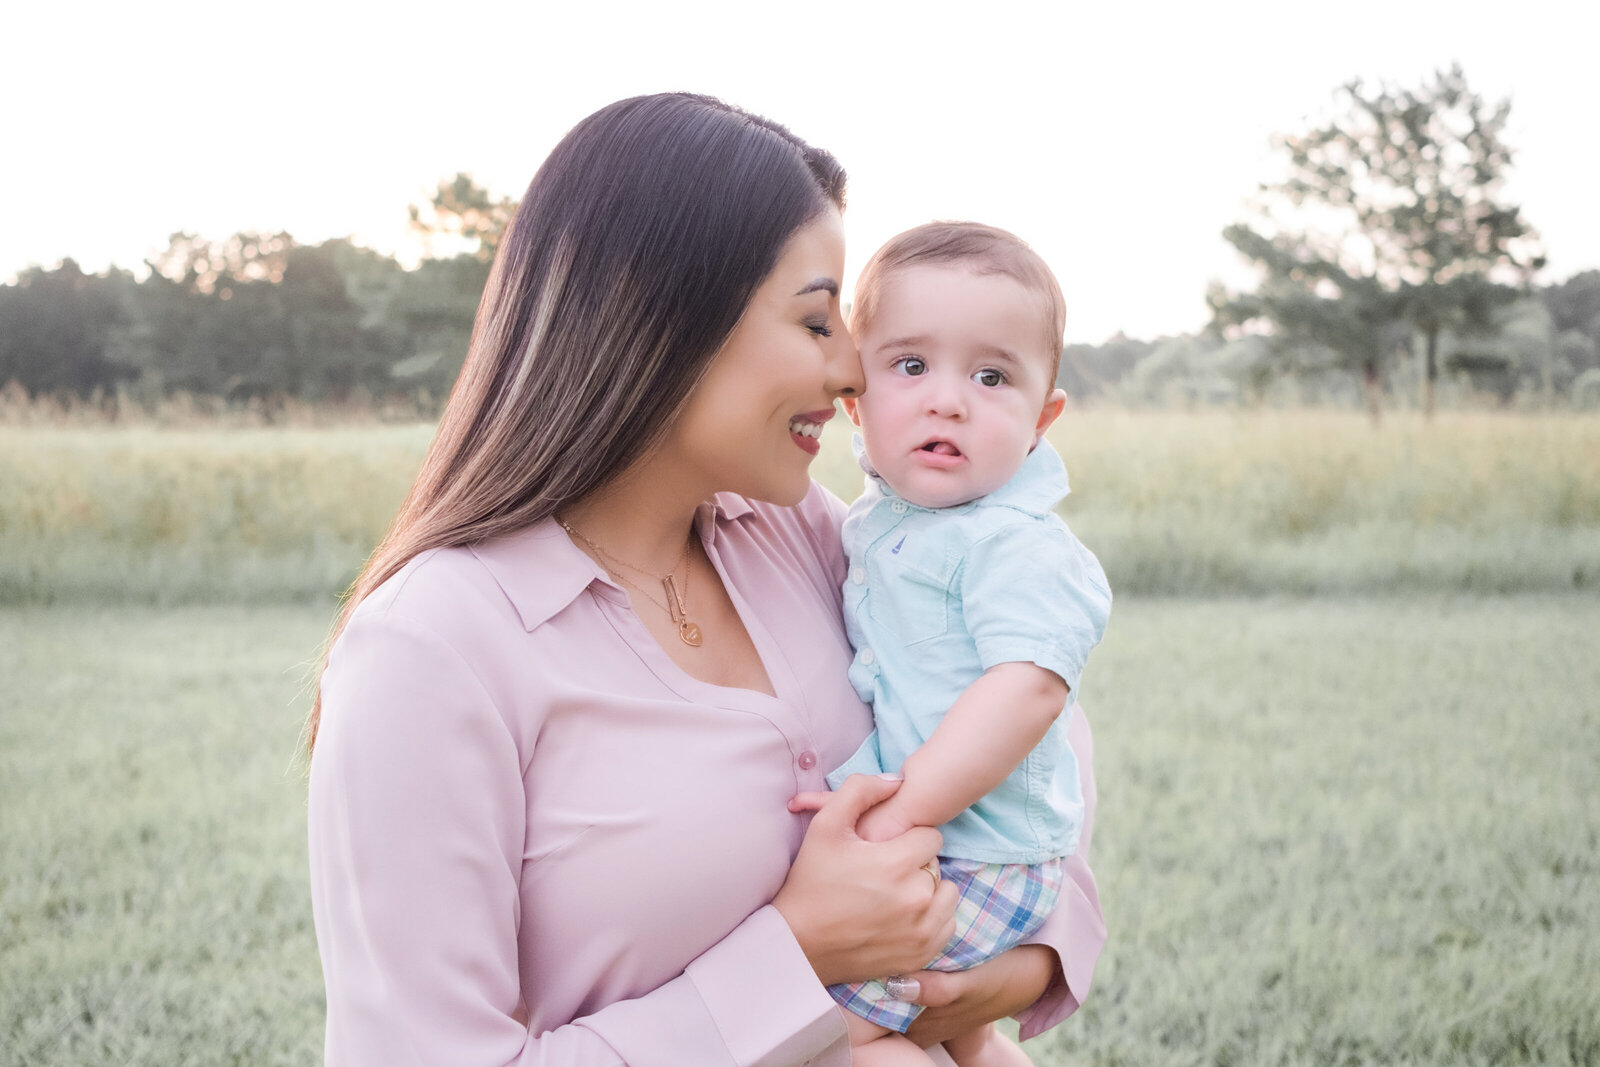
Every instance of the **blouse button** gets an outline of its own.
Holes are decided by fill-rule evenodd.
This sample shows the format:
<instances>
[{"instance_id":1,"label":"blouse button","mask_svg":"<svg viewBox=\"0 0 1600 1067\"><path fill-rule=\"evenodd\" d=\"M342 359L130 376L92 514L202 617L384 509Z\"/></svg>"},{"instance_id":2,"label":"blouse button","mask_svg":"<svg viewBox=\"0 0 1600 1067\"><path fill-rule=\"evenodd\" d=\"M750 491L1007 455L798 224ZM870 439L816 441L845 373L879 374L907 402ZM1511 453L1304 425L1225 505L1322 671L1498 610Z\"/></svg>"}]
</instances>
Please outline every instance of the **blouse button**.
<instances>
[{"instance_id":1,"label":"blouse button","mask_svg":"<svg viewBox=\"0 0 1600 1067\"><path fill-rule=\"evenodd\" d=\"M904 513L907 509L907 505L904 501L898 500L894 500L891 505L892 510L897 513Z\"/></svg>"},{"instance_id":2,"label":"blouse button","mask_svg":"<svg viewBox=\"0 0 1600 1067\"><path fill-rule=\"evenodd\" d=\"M865 580L865 573L863 568L859 566L851 567L850 575L851 581L858 585L864 584Z\"/></svg>"},{"instance_id":3,"label":"blouse button","mask_svg":"<svg viewBox=\"0 0 1600 1067\"><path fill-rule=\"evenodd\" d=\"M814 753L808 750L800 754L797 761L799 766L802 770L808 771L814 768L817 762L817 759Z\"/></svg>"}]
</instances>

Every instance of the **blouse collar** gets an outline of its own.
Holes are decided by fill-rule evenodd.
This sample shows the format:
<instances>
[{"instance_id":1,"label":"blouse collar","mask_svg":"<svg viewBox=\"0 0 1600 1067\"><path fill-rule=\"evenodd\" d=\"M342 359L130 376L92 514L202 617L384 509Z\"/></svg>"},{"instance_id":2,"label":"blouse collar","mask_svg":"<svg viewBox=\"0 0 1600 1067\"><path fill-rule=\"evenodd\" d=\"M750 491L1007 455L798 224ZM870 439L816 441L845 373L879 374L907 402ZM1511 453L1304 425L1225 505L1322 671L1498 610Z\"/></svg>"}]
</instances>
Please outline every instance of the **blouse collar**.
<instances>
[{"instance_id":1,"label":"blouse collar","mask_svg":"<svg viewBox=\"0 0 1600 1067\"><path fill-rule=\"evenodd\" d=\"M626 596L599 564L575 545L552 517L524 529L468 547L485 568L515 608L526 632L531 632L563 610L592 584L599 582L611 596L621 598ZM754 513L754 509L744 497L731 493L718 493L696 512L696 525L706 543L714 543L719 527Z\"/></svg>"}]
</instances>

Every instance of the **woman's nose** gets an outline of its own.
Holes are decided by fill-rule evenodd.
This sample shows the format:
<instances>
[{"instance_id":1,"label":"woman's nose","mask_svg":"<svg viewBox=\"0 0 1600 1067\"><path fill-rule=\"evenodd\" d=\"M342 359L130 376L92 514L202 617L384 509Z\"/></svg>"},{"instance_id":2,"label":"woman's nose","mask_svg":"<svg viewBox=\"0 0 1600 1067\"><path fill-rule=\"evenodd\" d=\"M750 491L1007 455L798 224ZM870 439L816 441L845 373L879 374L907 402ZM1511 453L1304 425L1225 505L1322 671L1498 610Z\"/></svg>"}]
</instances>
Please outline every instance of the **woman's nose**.
<instances>
[{"instance_id":1,"label":"woman's nose","mask_svg":"<svg viewBox=\"0 0 1600 1067\"><path fill-rule=\"evenodd\" d=\"M834 396L859 396L865 389L864 375L857 347L847 328L841 323L834 333L826 352L826 389Z\"/></svg>"}]
</instances>

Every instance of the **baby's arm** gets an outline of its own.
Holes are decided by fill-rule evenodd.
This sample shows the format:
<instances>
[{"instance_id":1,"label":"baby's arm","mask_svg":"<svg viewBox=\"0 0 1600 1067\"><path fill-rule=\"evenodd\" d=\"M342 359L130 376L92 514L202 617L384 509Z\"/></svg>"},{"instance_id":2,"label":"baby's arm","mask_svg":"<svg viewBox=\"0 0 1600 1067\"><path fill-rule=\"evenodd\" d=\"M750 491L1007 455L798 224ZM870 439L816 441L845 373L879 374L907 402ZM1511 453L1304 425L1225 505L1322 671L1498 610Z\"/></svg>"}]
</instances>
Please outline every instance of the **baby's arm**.
<instances>
[{"instance_id":1,"label":"baby's arm","mask_svg":"<svg viewBox=\"0 0 1600 1067\"><path fill-rule=\"evenodd\" d=\"M883 841L897 836L914 826L941 826L1003 782L1039 742L1066 705L1070 689L1058 674L1032 662L997 663L963 692L925 743L909 756L902 767L905 782L889 800L868 811L858 824L857 833L867 841Z\"/></svg>"}]
</instances>

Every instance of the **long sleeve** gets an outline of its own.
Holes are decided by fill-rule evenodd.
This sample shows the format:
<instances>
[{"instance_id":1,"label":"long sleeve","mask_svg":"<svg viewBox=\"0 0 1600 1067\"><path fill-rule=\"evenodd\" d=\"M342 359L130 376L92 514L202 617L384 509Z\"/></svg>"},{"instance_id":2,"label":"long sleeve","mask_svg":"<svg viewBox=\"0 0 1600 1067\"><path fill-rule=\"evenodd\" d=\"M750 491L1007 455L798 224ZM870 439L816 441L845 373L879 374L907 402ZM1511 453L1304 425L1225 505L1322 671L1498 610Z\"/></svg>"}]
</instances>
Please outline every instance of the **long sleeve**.
<instances>
[{"instance_id":1,"label":"long sleeve","mask_svg":"<svg viewBox=\"0 0 1600 1067\"><path fill-rule=\"evenodd\" d=\"M1060 957L1057 978L1038 1001L1017 1016L1023 1039L1030 1038L1058 1024L1076 1011L1087 995L1107 934L1095 880L1088 861L1097 797L1093 766L1093 742L1087 719L1080 706L1069 727L1068 738L1078 761L1084 804L1084 819L1077 849L1066 861L1066 878L1058 906L1028 943L1046 945Z\"/></svg>"},{"instance_id":2,"label":"long sleeve","mask_svg":"<svg viewBox=\"0 0 1600 1067\"><path fill-rule=\"evenodd\" d=\"M641 996L606 1003L540 1035L529 1031L530 1005L573 980L562 973L529 977L519 969L519 936L529 876L528 835L527 737L505 719L487 683L454 647L417 622L391 612L359 614L342 636L323 681L324 722L312 763L309 809L312 898L328 1000L326 1062L332 1067L416 1065L752 1065L850 1062L842 1022L781 917L768 906L754 911L672 977ZM650 871L636 870L639 906L651 903Z\"/></svg>"}]
</instances>

